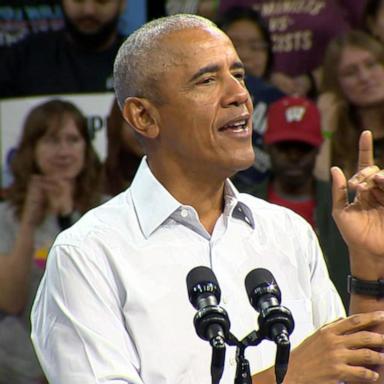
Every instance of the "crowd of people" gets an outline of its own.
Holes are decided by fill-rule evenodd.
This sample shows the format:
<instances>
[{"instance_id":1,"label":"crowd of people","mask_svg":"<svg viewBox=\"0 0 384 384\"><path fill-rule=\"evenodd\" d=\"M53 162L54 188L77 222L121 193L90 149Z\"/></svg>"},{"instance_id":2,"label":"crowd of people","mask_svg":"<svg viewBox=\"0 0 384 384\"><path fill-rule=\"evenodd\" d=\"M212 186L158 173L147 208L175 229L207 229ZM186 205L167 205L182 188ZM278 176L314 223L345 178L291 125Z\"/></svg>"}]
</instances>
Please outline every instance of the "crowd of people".
<instances>
[{"instance_id":1,"label":"crowd of people","mask_svg":"<svg viewBox=\"0 0 384 384\"><path fill-rule=\"evenodd\" d=\"M164 3L164 17L145 24L126 38L121 25L127 5L125 0L60 0L14 2L13 26L1 19L5 5L0 10L0 90L0 99L41 96L47 99L31 109L24 121L17 147L10 160L12 183L3 188L0 209L0 384L91 383L102 381L135 384L186 382L209 382L209 349L193 332L193 311L185 292L185 277L192 266L207 265L215 271L225 297L225 307L231 315L233 332L242 336L257 325L257 317L243 296L244 274L259 265L272 271L282 290L284 304L292 310L296 324L287 383L322 383L377 380L383 360L377 349L384 346L381 335L384 319L381 291L375 295L351 288L351 278L370 283L383 279L384 161L384 0L319 0L315 1L273 0L169 0ZM62 99L60 95L101 93L115 92L106 123L106 156L103 162L95 149L84 112L74 102ZM273 383L273 350L267 345L249 352L255 382ZM235 371L229 354L222 382L230 383ZM318 352L332 351L333 364ZM329 338L344 336L339 345ZM314 361L305 362L310 353ZM167 302L174 293L174 303Z\"/></svg>"}]
</instances>

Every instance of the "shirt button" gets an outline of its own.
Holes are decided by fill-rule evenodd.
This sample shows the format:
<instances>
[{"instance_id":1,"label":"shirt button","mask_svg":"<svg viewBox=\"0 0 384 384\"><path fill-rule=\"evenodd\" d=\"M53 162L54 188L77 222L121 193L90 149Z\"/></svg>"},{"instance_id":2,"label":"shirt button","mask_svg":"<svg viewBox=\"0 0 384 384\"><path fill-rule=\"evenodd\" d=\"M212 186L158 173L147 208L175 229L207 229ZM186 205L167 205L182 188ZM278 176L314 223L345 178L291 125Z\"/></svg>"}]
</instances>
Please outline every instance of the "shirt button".
<instances>
[{"instance_id":1,"label":"shirt button","mask_svg":"<svg viewBox=\"0 0 384 384\"><path fill-rule=\"evenodd\" d=\"M227 297L223 297L223 303L226 304L228 303L228 301Z\"/></svg>"},{"instance_id":2,"label":"shirt button","mask_svg":"<svg viewBox=\"0 0 384 384\"><path fill-rule=\"evenodd\" d=\"M236 359L232 357L231 357L229 361L229 362L231 366L235 366L236 364Z\"/></svg>"},{"instance_id":3,"label":"shirt button","mask_svg":"<svg viewBox=\"0 0 384 384\"><path fill-rule=\"evenodd\" d=\"M188 216L188 211L186 209L182 209L181 211L181 215L184 219L185 218Z\"/></svg>"}]
</instances>

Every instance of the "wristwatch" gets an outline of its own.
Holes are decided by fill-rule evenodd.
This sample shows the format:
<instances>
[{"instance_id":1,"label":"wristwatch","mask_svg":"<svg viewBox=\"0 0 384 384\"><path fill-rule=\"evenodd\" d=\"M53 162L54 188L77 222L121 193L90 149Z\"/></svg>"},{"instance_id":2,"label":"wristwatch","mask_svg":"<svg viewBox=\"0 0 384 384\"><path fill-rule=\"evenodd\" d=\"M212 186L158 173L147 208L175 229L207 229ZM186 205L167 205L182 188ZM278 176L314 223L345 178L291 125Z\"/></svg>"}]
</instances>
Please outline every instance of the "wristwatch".
<instances>
[{"instance_id":1,"label":"wristwatch","mask_svg":"<svg viewBox=\"0 0 384 384\"><path fill-rule=\"evenodd\" d=\"M359 279L351 275L348 275L347 283L347 287L348 293L351 293L370 296L378 298L384 298L384 279L373 280L373 281Z\"/></svg>"}]
</instances>

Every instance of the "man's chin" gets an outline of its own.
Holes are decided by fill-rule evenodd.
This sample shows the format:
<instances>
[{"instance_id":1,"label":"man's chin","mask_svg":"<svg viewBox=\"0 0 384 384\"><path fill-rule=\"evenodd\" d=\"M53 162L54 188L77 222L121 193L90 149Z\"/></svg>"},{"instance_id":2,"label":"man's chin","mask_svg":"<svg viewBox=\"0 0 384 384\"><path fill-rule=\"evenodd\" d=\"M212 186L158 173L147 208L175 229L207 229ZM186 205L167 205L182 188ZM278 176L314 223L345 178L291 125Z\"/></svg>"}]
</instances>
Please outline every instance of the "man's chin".
<instances>
[{"instance_id":1,"label":"man's chin","mask_svg":"<svg viewBox=\"0 0 384 384\"><path fill-rule=\"evenodd\" d=\"M255 159L255 156L253 152L246 157L245 157L240 160L239 159L239 164L238 168L236 172L242 171L247 169L251 167L254 163Z\"/></svg>"},{"instance_id":2,"label":"man's chin","mask_svg":"<svg viewBox=\"0 0 384 384\"><path fill-rule=\"evenodd\" d=\"M78 33L79 33L85 38L90 37L92 38L93 36L98 34L99 30L99 28L78 28Z\"/></svg>"},{"instance_id":3,"label":"man's chin","mask_svg":"<svg viewBox=\"0 0 384 384\"><path fill-rule=\"evenodd\" d=\"M251 167L254 163L255 158L256 157L252 156L248 158L244 158L237 161L236 162L232 168L231 173L228 177L232 177L233 176L237 173L241 171L243 171Z\"/></svg>"}]
</instances>

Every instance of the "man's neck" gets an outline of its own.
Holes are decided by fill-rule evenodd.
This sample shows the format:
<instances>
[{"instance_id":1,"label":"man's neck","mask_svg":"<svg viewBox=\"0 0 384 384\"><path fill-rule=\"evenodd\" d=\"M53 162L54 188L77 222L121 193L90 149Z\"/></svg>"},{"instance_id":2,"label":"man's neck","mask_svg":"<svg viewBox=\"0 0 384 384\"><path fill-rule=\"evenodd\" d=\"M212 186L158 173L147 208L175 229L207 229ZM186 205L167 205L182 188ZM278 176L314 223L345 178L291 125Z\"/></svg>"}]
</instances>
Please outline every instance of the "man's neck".
<instances>
[{"instance_id":1,"label":"man's neck","mask_svg":"<svg viewBox=\"0 0 384 384\"><path fill-rule=\"evenodd\" d=\"M215 224L222 213L224 209L224 182L219 186L203 184L204 183L191 183L186 182L186 183L175 184L166 186L167 189L175 198L177 200L184 205L192 206L197 212L201 223L207 231L208 233L212 234Z\"/></svg>"},{"instance_id":2,"label":"man's neck","mask_svg":"<svg viewBox=\"0 0 384 384\"><path fill-rule=\"evenodd\" d=\"M178 169L169 169L165 170L161 168L151 166L150 161L149 164L152 172L158 180L177 201L184 205L192 206L198 214L201 223L209 233L212 233L217 220L223 212L224 206L224 191L225 177L221 178L214 177L211 173L210 177L202 172L195 174L192 172L185 173Z\"/></svg>"}]
</instances>

